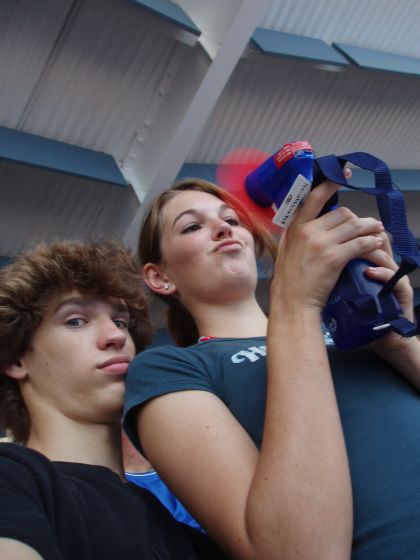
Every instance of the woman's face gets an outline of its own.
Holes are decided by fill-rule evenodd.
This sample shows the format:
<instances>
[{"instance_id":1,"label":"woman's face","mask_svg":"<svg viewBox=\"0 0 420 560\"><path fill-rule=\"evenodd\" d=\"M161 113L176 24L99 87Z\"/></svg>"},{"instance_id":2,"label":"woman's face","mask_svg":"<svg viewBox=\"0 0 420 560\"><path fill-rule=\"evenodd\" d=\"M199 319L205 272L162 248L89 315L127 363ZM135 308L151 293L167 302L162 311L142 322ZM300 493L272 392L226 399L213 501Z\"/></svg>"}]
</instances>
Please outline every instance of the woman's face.
<instances>
[{"instance_id":1,"label":"woman's face","mask_svg":"<svg viewBox=\"0 0 420 560\"><path fill-rule=\"evenodd\" d=\"M164 206L162 213L162 241L161 245L163 270L183 303L187 305L190 300L221 302L225 299L239 298L254 293L257 279L257 272L253 237L250 231L241 225L237 212L215 196L201 191L184 191L179 193Z\"/></svg>"}]
</instances>

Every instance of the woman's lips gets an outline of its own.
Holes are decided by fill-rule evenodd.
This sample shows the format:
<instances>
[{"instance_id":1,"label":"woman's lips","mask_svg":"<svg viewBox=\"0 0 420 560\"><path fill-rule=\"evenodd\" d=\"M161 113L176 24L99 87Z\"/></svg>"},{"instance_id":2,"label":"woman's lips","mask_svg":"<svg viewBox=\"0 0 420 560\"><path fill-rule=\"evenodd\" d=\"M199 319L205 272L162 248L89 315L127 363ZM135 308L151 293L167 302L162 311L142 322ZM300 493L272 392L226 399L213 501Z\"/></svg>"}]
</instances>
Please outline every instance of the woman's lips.
<instances>
[{"instance_id":1,"label":"woman's lips","mask_svg":"<svg viewBox=\"0 0 420 560\"><path fill-rule=\"evenodd\" d=\"M229 241L219 244L216 248L216 252L227 251L233 249L238 249L242 246L241 245L238 241Z\"/></svg>"}]
</instances>

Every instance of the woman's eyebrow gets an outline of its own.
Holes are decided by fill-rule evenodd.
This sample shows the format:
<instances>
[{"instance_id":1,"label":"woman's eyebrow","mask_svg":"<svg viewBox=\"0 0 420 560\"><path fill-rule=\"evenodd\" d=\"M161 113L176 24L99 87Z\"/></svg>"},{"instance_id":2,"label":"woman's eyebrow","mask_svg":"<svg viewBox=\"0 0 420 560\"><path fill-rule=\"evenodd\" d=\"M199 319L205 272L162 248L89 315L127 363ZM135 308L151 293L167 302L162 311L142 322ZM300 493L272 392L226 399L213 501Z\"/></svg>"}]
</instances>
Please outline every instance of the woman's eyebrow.
<instances>
[{"instance_id":1,"label":"woman's eyebrow","mask_svg":"<svg viewBox=\"0 0 420 560\"><path fill-rule=\"evenodd\" d=\"M224 203L220 206L219 210L219 214L221 214L225 211L228 210L232 210L234 212L238 212L232 206L225 203Z\"/></svg>"},{"instance_id":2,"label":"woman's eyebrow","mask_svg":"<svg viewBox=\"0 0 420 560\"><path fill-rule=\"evenodd\" d=\"M197 217L201 216L201 212L197 209L191 208L192 209L187 209L177 215L173 222L172 227L173 228L179 219L183 216L187 214L191 214ZM222 203L218 209L218 213L219 215L225 211L227 209L234 210L232 207L224 203Z\"/></svg>"},{"instance_id":3,"label":"woman's eyebrow","mask_svg":"<svg viewBox=\"0 0 420 560\"><path fill-rule=\"evenodd\" d=\"M197 210L193 209L188 209L184 211L177 215L173 222L172 226L172 230L173 229L175 225L179 220L181 218L185 215L190 214L194 215L194 216L198 217L200 214Z\"/></svg>"}]
</instances>

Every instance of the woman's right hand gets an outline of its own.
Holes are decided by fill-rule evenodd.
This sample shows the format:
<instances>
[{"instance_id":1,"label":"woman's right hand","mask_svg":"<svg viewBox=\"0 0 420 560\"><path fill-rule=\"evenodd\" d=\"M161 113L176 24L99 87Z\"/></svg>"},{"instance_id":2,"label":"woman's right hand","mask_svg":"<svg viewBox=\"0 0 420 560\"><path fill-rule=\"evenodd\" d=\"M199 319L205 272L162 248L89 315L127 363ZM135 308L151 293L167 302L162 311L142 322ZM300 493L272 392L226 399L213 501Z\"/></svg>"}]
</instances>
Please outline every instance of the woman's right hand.
<instances>
[{"instance_id":1,"label":"woman's right hand","mask_svg":"<svg viewBox=\"0 0 420 560\"><path fill-rule=\"evenodd\" d=\"M321 311L342 270L349 260L359 257L382 246L383 240L380 234L384 231L382 223L374 218L359 218L349 208L341 207L320 216L319 215L325 204L340 186L326 180L311 191L304 203L297 213L291 225L283 234L279 245L271 291L271 303L296 304Z\"/></svg>"}]
</instances>

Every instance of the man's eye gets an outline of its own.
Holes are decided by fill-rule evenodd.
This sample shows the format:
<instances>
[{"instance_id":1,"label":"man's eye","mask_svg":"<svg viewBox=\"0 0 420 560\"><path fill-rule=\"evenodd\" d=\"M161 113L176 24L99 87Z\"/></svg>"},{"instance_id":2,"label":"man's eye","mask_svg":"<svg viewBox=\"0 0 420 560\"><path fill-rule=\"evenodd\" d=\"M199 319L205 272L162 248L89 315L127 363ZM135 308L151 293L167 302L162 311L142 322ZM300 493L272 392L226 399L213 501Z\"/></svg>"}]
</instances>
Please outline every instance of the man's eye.
<instances>
[{"instance_id":1,"label":"man's eye","mask_svg":"<svg viewBox=\"0 0 420 560\"><path fill-rule=\"evenodd\" d=\"M116 319L115 318L114 323L118 328L123 329L128 329L128 321L126 320L120 319Z\"/></svg>"},{"instance_id":2,"label":"man's eye","mask_svg":"<svg viewBox=\"0 0 420 560\"><path fill-rule=\"evenodd\" d=\"M192 223L194 224L191 224L182 229L181 233L184 234L193 232L199 230L201 227L201 225L197 223Z\"/></svg>"},{"instance_id":3,"label":"man's eye","mask_svg":"<svg viewBox=\"0 0 420 560\"><path fill-rule=\"evenodd\" d=\"M83 326L86 322L84 319L80 318L71 318L66 321L66 325L70 326L71 327L79 327Z\"/></svg>"}]
</instances>

